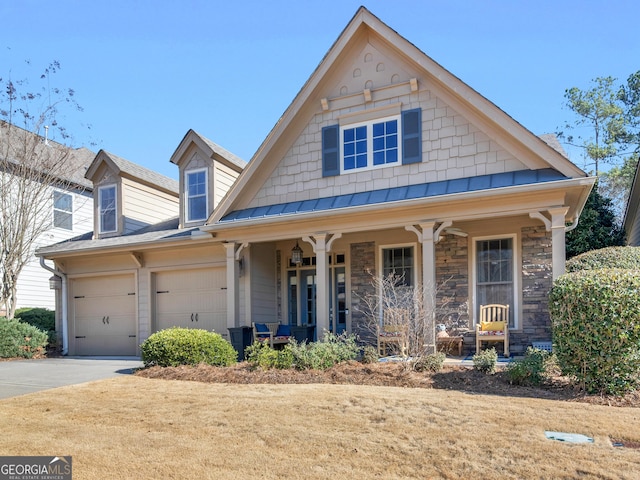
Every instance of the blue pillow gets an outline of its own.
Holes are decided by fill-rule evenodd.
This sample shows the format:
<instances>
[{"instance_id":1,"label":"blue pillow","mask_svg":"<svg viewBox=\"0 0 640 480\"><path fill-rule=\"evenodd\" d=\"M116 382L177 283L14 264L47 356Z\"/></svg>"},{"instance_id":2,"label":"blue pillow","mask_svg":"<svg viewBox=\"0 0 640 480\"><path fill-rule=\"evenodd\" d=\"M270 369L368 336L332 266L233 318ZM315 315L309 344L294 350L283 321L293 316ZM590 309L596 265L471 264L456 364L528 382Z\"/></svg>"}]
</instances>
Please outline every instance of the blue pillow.
<instances>
[{"instance_id":1,"label":"blue pillow","mask_svg":"<svg viewBox=\"0 0 640 480\"><path fill-rule=\"evenodd\" d=\"M257 333L258 332L269 333L269 330L265 323L255 323L255 328Z\"/></svg>"},{"instance_id":2,"label":"blue pillow","mask_svg":"<svg viewBox=\"0 0 640 480\"><path fill-rule=\"evenodd\" d=\"M277 331L275 336L290 336L291 334L291 329L290 325L282 325L282 324L278 326Z\"/></svg>"}]
</instances>

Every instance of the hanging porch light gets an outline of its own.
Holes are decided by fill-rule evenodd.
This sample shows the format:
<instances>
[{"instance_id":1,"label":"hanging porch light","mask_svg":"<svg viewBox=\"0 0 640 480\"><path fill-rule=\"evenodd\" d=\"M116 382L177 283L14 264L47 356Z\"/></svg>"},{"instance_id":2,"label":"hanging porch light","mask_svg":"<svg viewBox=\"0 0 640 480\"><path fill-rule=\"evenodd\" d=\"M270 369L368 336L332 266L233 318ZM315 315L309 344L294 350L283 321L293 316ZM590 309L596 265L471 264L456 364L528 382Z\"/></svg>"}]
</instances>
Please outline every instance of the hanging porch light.
<instances>
[{"instance_id":1,"label":"hanging porch light","mask_svg":"<svg viewBox=\"0 0 640 480\"><path fill-rule=\"evenodd\" d=\"M298 241L296 241L296 246L292 249L291 254L291 259L292 263L296 265L300 265L302 262L302 257L303 251L299 246Z\"/></svg>"}]
</instances>

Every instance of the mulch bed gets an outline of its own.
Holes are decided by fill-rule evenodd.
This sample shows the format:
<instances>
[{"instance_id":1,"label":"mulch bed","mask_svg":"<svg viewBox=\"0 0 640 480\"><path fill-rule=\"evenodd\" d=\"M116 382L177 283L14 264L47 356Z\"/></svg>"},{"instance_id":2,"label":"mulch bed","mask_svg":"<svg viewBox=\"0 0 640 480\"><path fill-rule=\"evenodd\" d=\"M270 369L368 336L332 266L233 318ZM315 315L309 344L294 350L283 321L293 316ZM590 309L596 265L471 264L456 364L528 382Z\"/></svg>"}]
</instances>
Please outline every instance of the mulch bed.
<instances>
[{"instance_id":1,"label":"mulch bed","mask_svg":"<svg viewBox=\"0 0 640 480\"><path fill-rule=\"evenodd\" d=\"M566 378L557 377L538 387L519 386L510 384L504 372L500 371L492 375L485 374L465 366L445 366L441 372L435 373L428 372L422 373L411 371L400 363L387 362L368 364L353 361L338 365L325 371L311 370L306 371L290 370L269 370L253 369L245 362L229 367L215 367L207 365L171 367L153 367L137 370L136 375L148 378L195 381L209 383L268 384L344 384L414 388L434 388L484 394L582 402L620 407L640 407L640 392L636 391L621 397L614 397L595 395L586 395L568 382Z\"/></svg>"}]
</instances>

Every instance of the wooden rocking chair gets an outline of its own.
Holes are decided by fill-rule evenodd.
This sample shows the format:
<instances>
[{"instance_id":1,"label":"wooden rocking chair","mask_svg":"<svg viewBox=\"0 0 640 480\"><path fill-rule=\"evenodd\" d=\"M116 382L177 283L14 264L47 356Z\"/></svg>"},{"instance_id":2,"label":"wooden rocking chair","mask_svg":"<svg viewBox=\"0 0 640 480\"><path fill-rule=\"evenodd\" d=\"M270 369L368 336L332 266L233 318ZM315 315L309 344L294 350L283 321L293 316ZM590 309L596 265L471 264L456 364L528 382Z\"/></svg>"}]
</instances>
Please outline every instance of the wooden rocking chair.
<instances>
[{"instance_id":1,"label":"wooden rocking chair","mask_svg":"<svg viewBox=\"0 0 640 480\"><path fill-rule=\"evenodd\" d=\"M504 346L504 357L510 357L509 346L509 305L490 304L480 306L480 320L476 326L476 353L480 352L482 342L503 342Z\"/></svg>"}]
</instances>

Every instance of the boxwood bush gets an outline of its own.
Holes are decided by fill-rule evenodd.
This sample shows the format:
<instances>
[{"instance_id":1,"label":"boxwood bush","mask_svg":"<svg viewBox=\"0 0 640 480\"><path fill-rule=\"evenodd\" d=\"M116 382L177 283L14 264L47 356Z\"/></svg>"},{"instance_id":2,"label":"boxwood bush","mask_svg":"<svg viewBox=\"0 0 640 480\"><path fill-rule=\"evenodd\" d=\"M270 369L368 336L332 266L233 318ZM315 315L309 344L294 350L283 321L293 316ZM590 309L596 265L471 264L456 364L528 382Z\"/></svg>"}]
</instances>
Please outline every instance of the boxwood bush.
<instances>
[{"instance_id":1,"label":"boxwood bush","mask_svg":"<svg viewBox=\"0 0 640 480\"><path fill-rule=\"evenodd\" d=\"M640 247L632 247L628 246L624 247L610 247L589 251L569 259L566 263L566 271L570 272L608 268L627 269L640 269Z\"/></svg>"},{"instance_id":2,"label":"boxwood bush","mask_svg":"<svg viewBox=\"0 0 640 480\"><path fill-rule=\"evenodd\" d=\"M174 327L154 333L141 344L142 359L145 366L162 366L195 365L202 363L218 366L229 366L237 361L237 353L230 343L219 334L200 329L191 329Z\"/></svg>"},{"instance_id":3,"label":"boxwood bush","mask_svg":"<svg viewBox=\"0 0 640 480\"><path fill-rule=\"evenodd\" d=\"M549 299L549 306L552 322L554 349L560 367L564 374L575 377L589 393L622 394L638 387L640 379L640 270L618 269L602 269L598 270L585 270L566 274L555 280Z\"/></svg>"},{"instance_id":4,"label":"boxwood bush","mask_svg":"<svg viewBox=\"0 0 640 480\"><path fill-rule=\"evenodd\" d=\"M23 308L16 310L14 317L19 320L35 327L47 333L49 342L50 344L55 342L55 312L49 309L36 307L37 308Z\"/></svg>"},{"instance_id":5,"label":"boxwood bush","mask_svg":"<svg viewBox=\"0 0 640 480\"><path fill-rule=\"evenodd\" d=\"M0 357L5 358L12 358L17 357L30 358L44 353L47 343L47 334L41 330L31 325L22 322L16 319L7 319L0 316Z\"/></svg>"}]
</instances>

